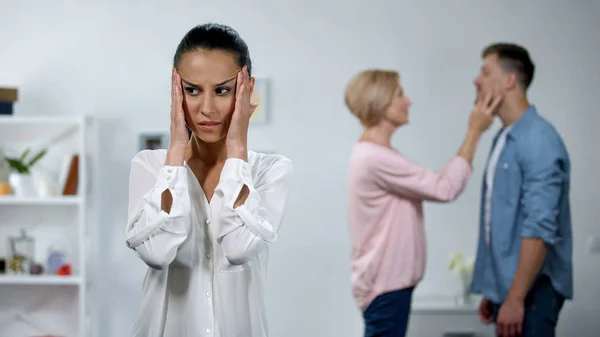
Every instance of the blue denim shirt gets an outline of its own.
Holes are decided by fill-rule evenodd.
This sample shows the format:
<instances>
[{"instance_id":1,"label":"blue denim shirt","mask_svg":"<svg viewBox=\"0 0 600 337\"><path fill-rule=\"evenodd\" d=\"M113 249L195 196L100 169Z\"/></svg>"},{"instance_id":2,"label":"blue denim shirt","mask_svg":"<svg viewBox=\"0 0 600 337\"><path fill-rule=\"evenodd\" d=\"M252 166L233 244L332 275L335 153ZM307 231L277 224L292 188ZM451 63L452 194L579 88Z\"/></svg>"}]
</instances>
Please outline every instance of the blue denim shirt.
<instances>
[{"instance_id":1,"label":"blue denim shirt","mask_svg":"<svg viewBox=\"0 0 600 337\"><path fill-rule=\"evenodd\" d=\"M480 231L473 277L470 289L472 293L480 294L496 303L504 302L512 283L519 261L521 238L530 237L542 239L548 247L547 254L541 273L549 276L556 291L571 300L573 296L572 247L572 235L569 194L570 186L570 162L568 153L559 134L554 127L537 113L536 108L532 104L507 133L506 142L498 160L494 178L491 202L491 234L489 247L486 243L484 218L486 186L485 181L485 169L480 210ZM495 144L499 134L493 139Z\"/></svg>"}]
</instances>

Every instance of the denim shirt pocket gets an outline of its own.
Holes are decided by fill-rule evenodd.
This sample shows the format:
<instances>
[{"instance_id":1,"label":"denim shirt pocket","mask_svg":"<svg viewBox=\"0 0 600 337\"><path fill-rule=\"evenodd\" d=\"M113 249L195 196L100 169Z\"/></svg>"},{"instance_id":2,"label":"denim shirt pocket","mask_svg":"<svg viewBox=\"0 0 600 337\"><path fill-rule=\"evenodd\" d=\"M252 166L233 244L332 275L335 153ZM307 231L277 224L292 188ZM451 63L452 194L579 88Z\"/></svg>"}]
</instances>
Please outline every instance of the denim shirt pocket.
<instances>
[{"instance_id":1,"label":"denim shirt pocket","mask_svg":"<svg viewBox=\"0 0 600 337\"><path fill-rule=\"evenodd\" d=\"M517 207L520 199L522 183L522 176L520 168L517 161L511 158L504 157L499 159L496 170L494 185L494 197L498 198L498 201L501 201L500 205L512 207Z\"/></svg>"}]
</instances>

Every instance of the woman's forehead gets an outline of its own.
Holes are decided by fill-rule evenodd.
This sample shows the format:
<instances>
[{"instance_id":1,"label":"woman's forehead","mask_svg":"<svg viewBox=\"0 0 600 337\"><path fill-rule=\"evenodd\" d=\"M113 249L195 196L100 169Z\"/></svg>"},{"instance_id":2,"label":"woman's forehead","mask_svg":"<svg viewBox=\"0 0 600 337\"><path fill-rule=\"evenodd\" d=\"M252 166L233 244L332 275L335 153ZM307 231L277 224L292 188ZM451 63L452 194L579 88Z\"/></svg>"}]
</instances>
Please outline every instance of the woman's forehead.
<instances>
[{"instance_id":1,"label":"woman's forehead","mask_svg":"<svg viewBox=\"0 0 600 337\"><path fill-rule=\"evenodd\" d=\"M224 51L216 50L199 50L186 53L182 58L178 68L182 77L191 82L203 85L213 85L229 79L237 73L239 68L233 54Z\"/></svg>"}]
</instances>

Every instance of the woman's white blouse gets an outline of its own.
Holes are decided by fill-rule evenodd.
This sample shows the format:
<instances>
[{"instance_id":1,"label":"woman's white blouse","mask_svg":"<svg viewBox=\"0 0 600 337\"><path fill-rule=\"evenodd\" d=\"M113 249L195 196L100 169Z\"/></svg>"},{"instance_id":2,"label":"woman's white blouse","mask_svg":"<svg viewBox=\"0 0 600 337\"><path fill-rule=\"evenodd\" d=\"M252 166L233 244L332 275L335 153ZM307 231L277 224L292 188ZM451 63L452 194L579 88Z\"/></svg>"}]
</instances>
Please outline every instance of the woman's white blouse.
<instances>
[{"instance_id":1,"label":"woman's white blouse","mask_svg":"<svg viewBox=\"0 0 600 337\"><path fill-rule=\"evenodd\" d=\"M231 158L226 160L214 196L209 203L196 177L188 166L165 166L166 150L143 150L132 159L130 175L128 221L126 228L126 244L149 266L143 284L143 293L139 315L135 323L133 337L195 337L204 336L227 337L268 337L264 297L264 285L269 254L269 244L275 241L289 192L293 173L293 164L285 156L248 151L248 162ZM161 209L161 195L168 188L173 197L171 210L168 214ZM245 203L237 208L233 206L245 184L250 192Z\"/></svg>"}]
</instances>

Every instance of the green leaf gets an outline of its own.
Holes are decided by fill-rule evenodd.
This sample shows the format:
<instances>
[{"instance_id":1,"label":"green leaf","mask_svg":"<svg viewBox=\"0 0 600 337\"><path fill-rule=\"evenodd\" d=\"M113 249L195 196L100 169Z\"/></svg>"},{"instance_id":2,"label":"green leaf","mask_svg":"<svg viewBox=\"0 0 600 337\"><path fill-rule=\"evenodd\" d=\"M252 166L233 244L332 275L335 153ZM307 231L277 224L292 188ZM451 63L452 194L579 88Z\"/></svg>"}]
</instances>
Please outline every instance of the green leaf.
<instances>
[{"instance_id":1,"label":"green leaf","mask_svg":"<svg viewBox=\"0 0 600 337\"><path fill-rule=\"evenodd\" d=\"M28 165L30 167L32 166L46 154L47 150L42 150L32 159L31 160Z\"/></svg>"},{"instance_id":2,"label":"green leaf","mask_svg":"<svg viewBox=\"0 0 600 337\"><path fill-rule=\"evenodd\" d=\"M24 162L25 158L26 158L30 151L30 150L28 147L22 154L20 158L20 161L23 162Z\"/></svg>"},{"instance_id":3,"label":"green leaf","mask_svg":"<svg viewBox=\"0 0 600 337\"><path fill-rule=\"evenodd\" d=\"M9 166L16 171L23 174L27 174L30 173L29 168L19 160L14 158L5 158Z\"/></svg>"}]
</instances>

